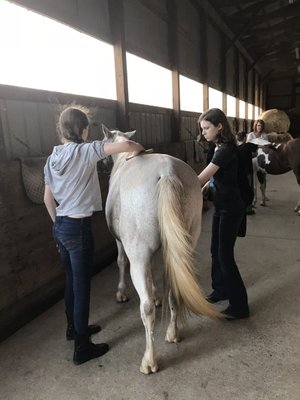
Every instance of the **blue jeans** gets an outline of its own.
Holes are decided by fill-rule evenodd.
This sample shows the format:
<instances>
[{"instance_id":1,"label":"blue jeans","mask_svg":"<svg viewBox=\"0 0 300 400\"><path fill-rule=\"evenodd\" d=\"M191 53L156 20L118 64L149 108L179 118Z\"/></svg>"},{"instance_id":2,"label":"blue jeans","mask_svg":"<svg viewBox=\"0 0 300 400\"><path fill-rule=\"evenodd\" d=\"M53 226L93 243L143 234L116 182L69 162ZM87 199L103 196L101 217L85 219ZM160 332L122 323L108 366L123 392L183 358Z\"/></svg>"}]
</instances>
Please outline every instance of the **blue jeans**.
<instances>
[{"instance_id":1,"label":"blue jeans","mask_svg":"<svg viewBox=\"0 0 300 400\"><path fill-rule=\"evenodd\" d=\"M57 216L53 228L53 234L59 248L60 255L65 271L66 276L65 297L65 305L67 314L73 319L75 331L79 336L88 332L88 327L90 300L90 286L93 264L94 244L91 226L91 217L85 218L72 218L65 216Z\"/></svg>"},{"instance_id":2,"label":"blue jeans","mask_svg":"<svg viewBox=\"0 0 300 400\"><path fill-rule=\"evenodd\" d=\"M216 208L213 218L212 229L211 249L212 261L212 286L217 295L221 297L228 297L230 304L237 313L249 312L247 293L236 263L234 256L234 247L238 232L243 216L243 206L237 206L235 210L227 210Z\"/></svg>"}]
</instances>

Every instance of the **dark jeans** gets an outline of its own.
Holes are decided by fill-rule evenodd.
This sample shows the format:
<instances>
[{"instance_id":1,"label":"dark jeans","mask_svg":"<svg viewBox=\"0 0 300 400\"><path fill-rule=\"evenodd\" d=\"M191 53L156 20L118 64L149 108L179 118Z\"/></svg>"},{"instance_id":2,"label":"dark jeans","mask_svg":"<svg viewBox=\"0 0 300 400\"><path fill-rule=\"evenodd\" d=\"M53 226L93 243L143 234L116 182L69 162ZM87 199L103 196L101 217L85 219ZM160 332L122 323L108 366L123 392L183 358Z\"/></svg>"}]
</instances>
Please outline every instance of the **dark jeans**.
<instances>
[{"instance_id":1,"label":"dark jeans","mask_svg":"<svg viewBox=\"0 0 300 400\"><path fill-rule=\"evenodd\" d=\"M216 208L213 218L212 229L211 251L212 259L212 286L217 295L221 297L228 297L230 304L237 313L243 313L248 311L248 304L247 293L242 279L234 258L234 247L237 235L243 216L244 211L242 206L234 210L230 211Z\"/></svg>"},{"instance_id":2,"label":"dark jeans","mask_svg":"<svg viewBox=\"0 0 300 400\"><path fill-rule=\"evenodd\" d=\"M70 218L66 216L57 216L53 229L54 237L59 247L60 256L66 273L65 300L66 313L73 319L75 331L79 335L87 333L88 327L90 296L90 285L92 273L94 248L93 237L91 227L91 218Z\"/></svg>"}]
</instances>

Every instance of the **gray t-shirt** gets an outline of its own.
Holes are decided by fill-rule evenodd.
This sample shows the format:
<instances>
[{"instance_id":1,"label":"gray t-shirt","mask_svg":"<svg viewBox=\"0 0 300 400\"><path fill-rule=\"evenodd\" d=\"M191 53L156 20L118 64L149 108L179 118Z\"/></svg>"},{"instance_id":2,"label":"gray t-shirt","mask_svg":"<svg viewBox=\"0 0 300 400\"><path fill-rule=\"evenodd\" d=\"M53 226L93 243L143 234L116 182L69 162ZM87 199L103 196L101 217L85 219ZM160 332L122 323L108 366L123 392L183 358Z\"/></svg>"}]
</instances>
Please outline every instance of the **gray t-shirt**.
<instances>
[{"instance_id":1,"label":"gray t-shirt","mask_svg":"<svg viewBox=\"0 0 300 400\"><path fill-rule=\"evenodd\" d=\"M52 153L48 158L44 170L45 180L45 184L49 186L54 197L58 204L56 211L56 216L67 216L81 214L88 214L94 211L102 210L102 203L100 187L96 167L98 161L106 157L103 149L104 141L94 141L90 143L83 143L79 144L71 142L61 145L55 146Z\"/></svg>"}]
</instances>

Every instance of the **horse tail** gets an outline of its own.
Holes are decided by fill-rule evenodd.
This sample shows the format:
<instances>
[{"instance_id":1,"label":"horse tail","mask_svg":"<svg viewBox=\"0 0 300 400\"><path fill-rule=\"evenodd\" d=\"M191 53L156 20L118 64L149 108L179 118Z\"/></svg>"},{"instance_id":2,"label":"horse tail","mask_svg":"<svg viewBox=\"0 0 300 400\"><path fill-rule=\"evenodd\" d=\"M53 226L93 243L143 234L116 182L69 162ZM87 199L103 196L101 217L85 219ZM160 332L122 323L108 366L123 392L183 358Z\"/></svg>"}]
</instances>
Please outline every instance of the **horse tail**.
<instances>
[{"instance_id":1,"label":"horse tail","mask_svg":"<svg viewBox=\"0 0 300 400\"><path fill-rule=\"evenodd\" d=\"M221 317L221 314L215 310L211 304L205 299L199 286L196 271L191 236L185 225L182 207L184 196L184 189L182 183L178 177L174 176L163 176L158 183L158 216L165 269L166 280L167 286L164 290L171 290L177 307L178 316L184 321L188 312L192 312L198 315L205 315L214 318Z\"/></svg>"}]
</instances>

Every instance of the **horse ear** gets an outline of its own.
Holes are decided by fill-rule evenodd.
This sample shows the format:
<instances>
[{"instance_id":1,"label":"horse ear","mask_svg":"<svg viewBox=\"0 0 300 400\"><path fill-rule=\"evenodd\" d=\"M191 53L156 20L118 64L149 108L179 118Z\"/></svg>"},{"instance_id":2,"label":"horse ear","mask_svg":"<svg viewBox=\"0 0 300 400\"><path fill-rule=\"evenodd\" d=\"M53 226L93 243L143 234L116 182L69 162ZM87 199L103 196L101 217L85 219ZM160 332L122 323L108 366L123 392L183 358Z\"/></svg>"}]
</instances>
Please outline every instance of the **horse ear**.
<instances>
[{"instance_id":1,"label":"horse ear","mask_svg":"<svg viewBox=\"0 0 300 400\"><path fill-rule=\"evenodd\" d=\"M109 139L108 138L112 137L112 134L110 130L103 124L101 124L102 126L102 131L105 137L105 138Z\"/></svg>"},{"instance_id":2,"label":"horse ear","mask_svg":"<svg viewBox=\"0 0 300 400\"><path fill-rule=\"evenodd\" d=\"M136 130L132 130L134 131L127 132L126 135L129 139L130 138L132 137L136 134Z\"/></svg>"}]
</instances>

